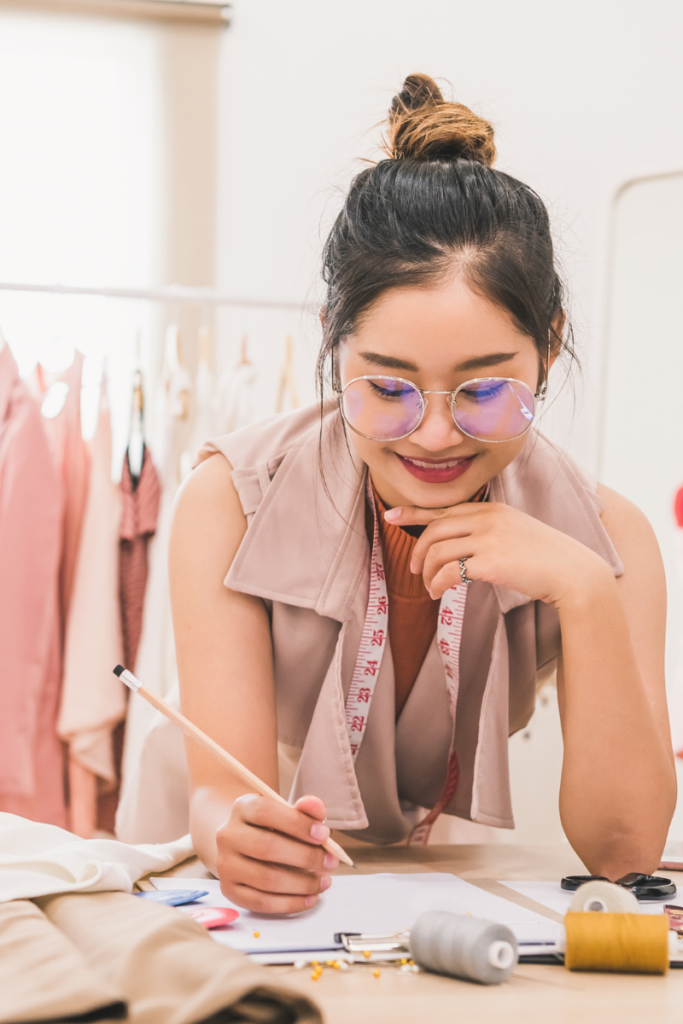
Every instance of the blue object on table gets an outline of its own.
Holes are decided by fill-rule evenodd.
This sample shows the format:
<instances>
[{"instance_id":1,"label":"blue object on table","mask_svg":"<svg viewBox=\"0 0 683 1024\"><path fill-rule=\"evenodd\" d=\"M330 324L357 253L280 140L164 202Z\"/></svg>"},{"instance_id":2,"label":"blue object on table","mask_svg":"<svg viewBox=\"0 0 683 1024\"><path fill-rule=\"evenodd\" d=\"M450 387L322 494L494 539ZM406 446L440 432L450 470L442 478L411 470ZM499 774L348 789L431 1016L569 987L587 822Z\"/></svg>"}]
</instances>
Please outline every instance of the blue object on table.
<instances>
[{"instance_id":1,"label":"blue object on table","mask_svg":"<svg viewBox=\"0 0 683 1024\"><path fill-rule=\"evenodd\" d=\"M208 895L208 891L194 890L154 890L134 893L137 897L172 906L179 906L196 901L205 896Z\"/></svg>"}]
</instances>

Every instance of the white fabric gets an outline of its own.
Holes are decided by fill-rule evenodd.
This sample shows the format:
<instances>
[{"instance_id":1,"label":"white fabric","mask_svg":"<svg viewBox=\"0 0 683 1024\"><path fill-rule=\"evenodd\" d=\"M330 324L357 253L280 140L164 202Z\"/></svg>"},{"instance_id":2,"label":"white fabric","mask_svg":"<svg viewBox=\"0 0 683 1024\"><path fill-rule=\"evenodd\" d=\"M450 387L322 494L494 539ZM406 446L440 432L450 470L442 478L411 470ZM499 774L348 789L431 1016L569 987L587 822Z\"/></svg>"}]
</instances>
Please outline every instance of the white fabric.
<instances>
[{"instance_id":1,"label":"white fabric","mask_svg":"<svg viewBox=\"0 0 683 1024\"><path fill-rule=\"evenodd\" d=\"M171 843L131 846L117 841L100 839L85 840L55 826L36 822L8 813L0 813L0 902L67 892L90 892L114 890L131 893L134 882L153 871L164 872L194 854L189 834Z\"/></svg>"},{"instance_id":2,"label":"white fabric","mask_svg":"<svg viewBox=\"0 0 683 1024\"><path fill-rule=\"evenodd\" d=\"M126 714L125 688L113 674L113 667L123 659L118 585L119 527L121 509L120 491L111 478L111 432L107 385L105 379L102 384L98 424L93 440L90 478L65 641L64 668L61 703L57 730L60 738L69 744L71 756L92 773L111 783L115 781L111 735L113 728Z\"/></svg>"},{"instance_id":3,"label":"white fabric","mask_svg":"<svg viewBox=\"0 0 683 1024\"><path fill-rule=\"evenodd\" d=\"M150 444L162 489L156 532L148 547L149 570L145 594L140 642L134 671L147 688L166 698L177 681L177 674L169 587L167 558L174 499L180 484L179 470L181 437L185 427L184 419L192 396L191 382L188 373L178 363L178 328L172 324L167 331L161 389L157 397L152 435ZM142 699L129 701L123 752L120 804L129 805L130 788L137 776L142 749L155 715L154 709ZM124 811L124 820L129 812ZM117 835L119 830L117 813Z\"/></svg>"}]
</instances>

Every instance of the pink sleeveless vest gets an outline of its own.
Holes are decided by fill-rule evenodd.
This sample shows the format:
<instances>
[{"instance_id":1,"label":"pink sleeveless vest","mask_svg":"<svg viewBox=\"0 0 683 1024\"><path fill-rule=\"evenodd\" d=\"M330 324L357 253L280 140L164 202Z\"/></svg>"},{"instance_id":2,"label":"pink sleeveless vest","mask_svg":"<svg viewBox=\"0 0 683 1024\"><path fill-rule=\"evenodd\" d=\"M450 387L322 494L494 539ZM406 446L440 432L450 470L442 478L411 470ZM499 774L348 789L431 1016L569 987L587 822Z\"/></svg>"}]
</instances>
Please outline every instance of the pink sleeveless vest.
<instances>
[{"instance_id":1,"label":"pink sleeveless vest","mask_svg":"<svg viewBox=\"0 0 683 1024\"><path fill-rule=\"evenodd\" d=\"M360 753L353 764L344 711L367 607L370 555L365 526L365 467L345 439L336 403L327 403L321 425L319 406L270 419L205 444L198 461L221 452L233 466L233 480L250 525L224 582L229 588L263 598L271 618L279 741L300 752L290 799L312 792L326 801L328 824L370 842L388 844L404 840L414 823L415 809L433 807L445 782L451 725L443 665L434 639L401 715L395 720L393 668L390 649L385 652ZM445 813L498 827L513 828L508 769L508 736L526 725L534 711L537 671L551 669L560 649L559 621L555 609L520 593L477 581L468 590L461 650L455 745L461 772L457 790ZM566 455L534 431L519 457L491 482L491 500L507 503L570 535L603 557L618 576L624 569L600 519L601 502L589 477Z\"/></svg>"}]
</instances>

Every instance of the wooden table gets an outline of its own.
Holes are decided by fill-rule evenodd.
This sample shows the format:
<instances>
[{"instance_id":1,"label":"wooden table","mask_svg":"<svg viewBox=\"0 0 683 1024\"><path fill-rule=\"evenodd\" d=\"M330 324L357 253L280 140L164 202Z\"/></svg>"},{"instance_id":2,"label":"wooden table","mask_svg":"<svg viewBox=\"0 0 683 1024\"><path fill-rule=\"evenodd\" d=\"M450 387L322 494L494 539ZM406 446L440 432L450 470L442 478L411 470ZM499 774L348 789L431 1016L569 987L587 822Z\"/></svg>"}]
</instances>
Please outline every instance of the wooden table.
<instances>
[{"instance_id":1,"label":"wooden table","mask_svg":"<svg viewBox=\"0 0 683 1024\"><path fill-rule=\"evenodd\" d=\"M326 1024L452 1024L490 1024L534 1024L541 1021L558 1024L683 1024L683 970L672 970L665 977L568 972L563 966L519 965L505 985L482 986L426 973L402 975L394 968L382 968L380 978L374 978L372 969L362 965L345 972L326 969L318 981L311 980L311 970L296 970L291 967L270 967L280 978L315 999L323 1009ZM568 845L530 846L492 844L488 845L433 846L422 849L399 847L382 848L359 846L349 850L361 873L392 872L450 872L556 921L561 916L497 883L501 880L557 880L566 874L586 871ZM182 873L197 877L197 861L193 866L184 865ZM683 887L683 873L665 872ZM352 870L341 866L339 874Z\"/></svg>"}]
</instances>

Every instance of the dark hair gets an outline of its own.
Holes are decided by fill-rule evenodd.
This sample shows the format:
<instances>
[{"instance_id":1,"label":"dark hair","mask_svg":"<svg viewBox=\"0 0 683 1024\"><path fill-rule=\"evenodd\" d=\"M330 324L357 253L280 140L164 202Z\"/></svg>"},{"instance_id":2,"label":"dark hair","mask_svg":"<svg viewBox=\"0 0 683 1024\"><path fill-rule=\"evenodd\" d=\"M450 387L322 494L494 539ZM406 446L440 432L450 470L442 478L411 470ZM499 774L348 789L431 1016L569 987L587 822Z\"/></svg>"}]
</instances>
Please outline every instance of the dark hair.
<instances>
[{"instance_id":1,"label":"dark hair","mask_svg":"<svg viewBox=\"0 0 683 1024\"><path fill-rule=\"evenodd\" d=\"M553 353L563 350L574 359L571 327L562 334L563 288L556 268L547 210L539 196L527 185L492 167L496 155L492 125L461 104L445 101L437 84L425 74L410 75L391 105L384 148L387 158L357 174L323 249L323 277L327 285L322 342L317 368L322 398L326 360L378 297L391 288L431 283L458 266L470 287L510 313L519 329L534 340L544 367L549 346Z\"/></svg>"}]
</instances>

